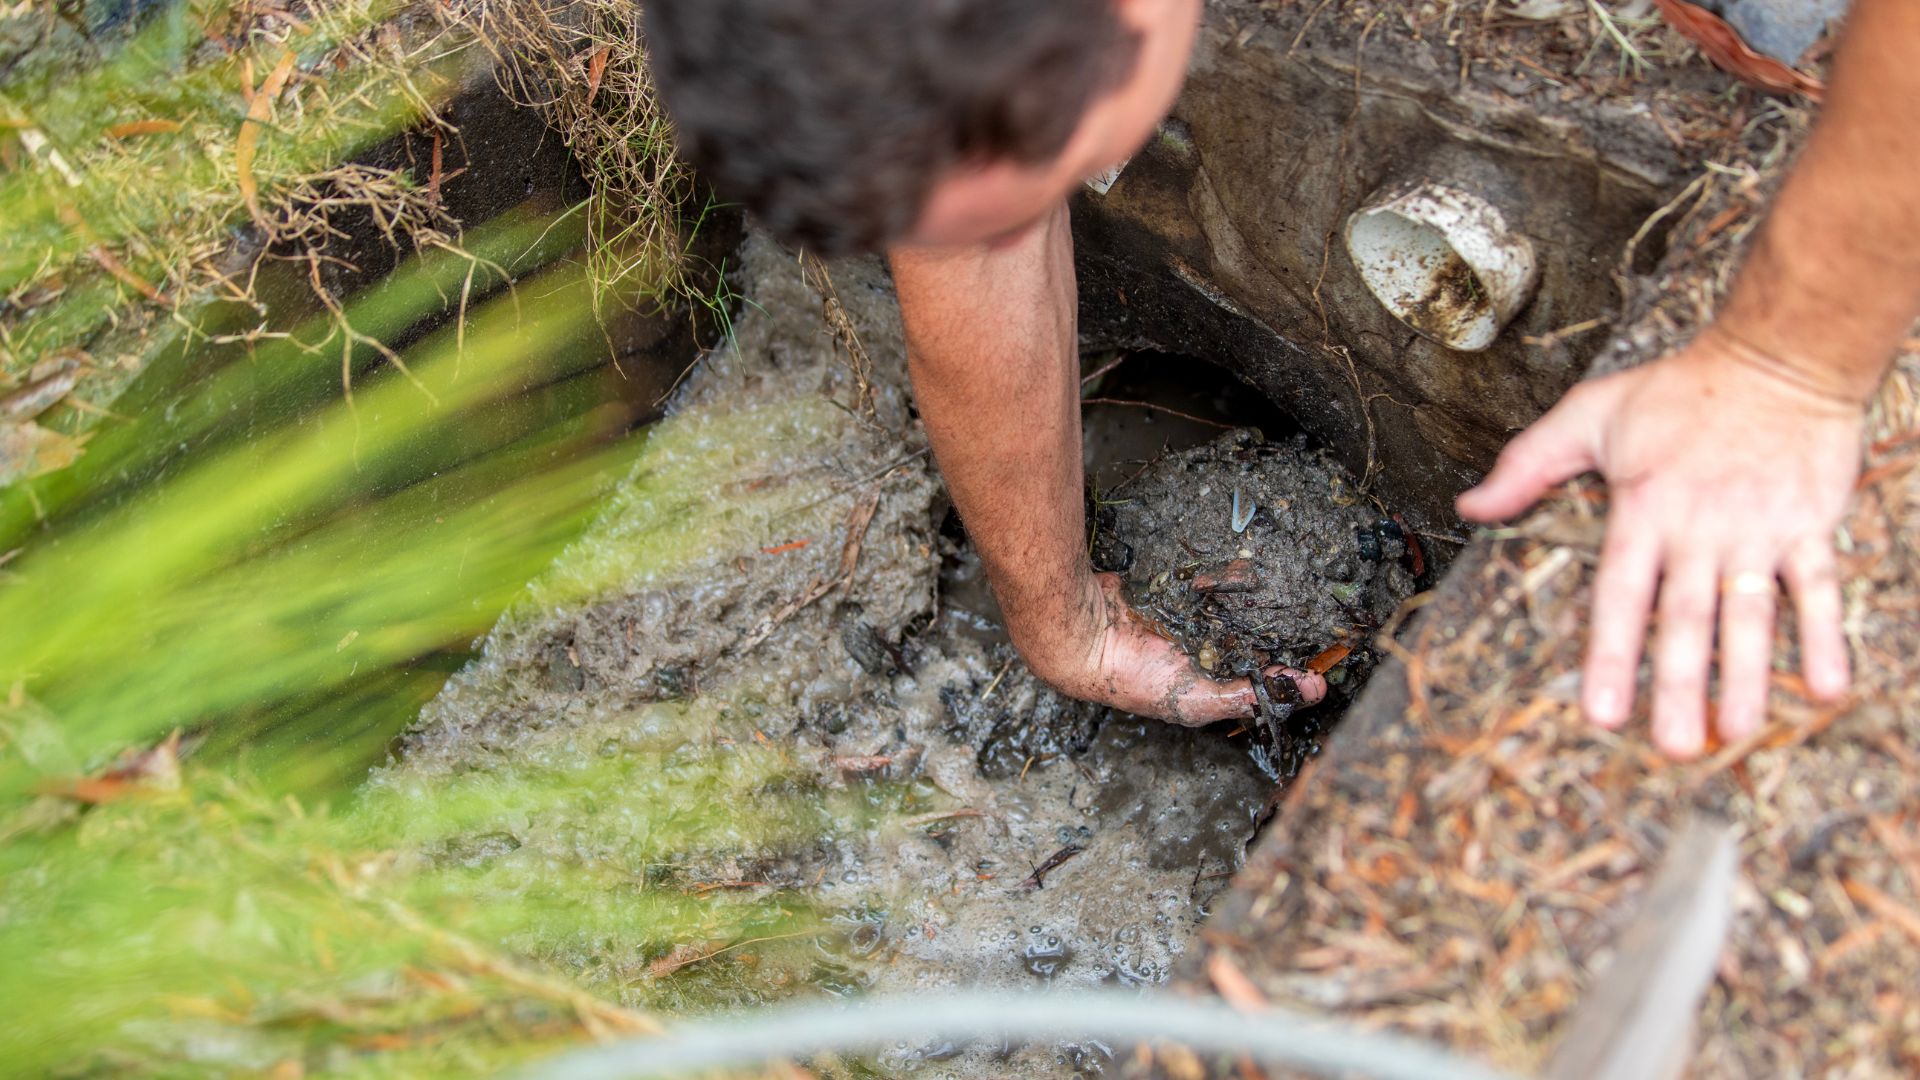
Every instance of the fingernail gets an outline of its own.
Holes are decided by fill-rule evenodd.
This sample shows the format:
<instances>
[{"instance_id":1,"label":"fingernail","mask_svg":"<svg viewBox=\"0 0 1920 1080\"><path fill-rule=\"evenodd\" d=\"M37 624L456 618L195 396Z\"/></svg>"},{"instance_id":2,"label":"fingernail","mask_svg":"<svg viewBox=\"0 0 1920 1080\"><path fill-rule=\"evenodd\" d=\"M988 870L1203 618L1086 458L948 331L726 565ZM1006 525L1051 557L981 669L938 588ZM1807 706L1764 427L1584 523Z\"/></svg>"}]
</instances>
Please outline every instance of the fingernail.
<instances>
[{"instance_id":1,"label":"fingernail","mask_svg":"<svg viewBox=\"0 0 1920 1080\"><path fill-rule=\"evenodd\" d=\"M1303 695L1316 703L1324 699L1328 691L1328 686L1324 677L1315 673L1306 673L1295 682Z\"/></svg>"},{"instance_id":2,"label":"fingernail","mask_svg":"<svg viewBox=\"0 0 1920 1080\"><path fill-rule=\"evenodd\" d=\"M1589 719L1595 723L1607 727L1615 727L1621 722L1624 710L1619 692L1611 687L1596 687L1587 692L1586 709Z\"/></svg>"},{"instance_id":3,"label":"fingernail","mask_svg":"<svg viewBox=\"0 0 1920 1080\"><path fill-rule=\"evenodd\" d=\"M1662 732L1658 740L1662 749L1670 758L1683 761L1695 758L1703 751L1705 742L1703 729L1696 725L1670 726Z\"/></svg>"},{"instance_id":4,"label":"fingernail","mask_svg":"<svg viewBox=\"0 0 1920 1080\"><path fill-rule=\"evenodd\" d=\"M1682 709L1680 715L1671 715L1666 707L1657 706L1655 710L1653 737L1655 743L1669 758L1685 761L1698 756L1705 748L1706 719L1698 715L1687 716Z\"/></svg>"},{"instance_id":5,"label":"fingernail","mask_svg":"<svg viewBox=\"0 0 1920 1080\"><path fill-rule=\"evenodd\" d=\"M1809 684L1815 695L1822 699L1830 701L1844 697L1848 691L1850 681L1848 673L1844 668L1837 669L1829 668L1816 673L1809 680Z\"/></svg>"}]
</instances>

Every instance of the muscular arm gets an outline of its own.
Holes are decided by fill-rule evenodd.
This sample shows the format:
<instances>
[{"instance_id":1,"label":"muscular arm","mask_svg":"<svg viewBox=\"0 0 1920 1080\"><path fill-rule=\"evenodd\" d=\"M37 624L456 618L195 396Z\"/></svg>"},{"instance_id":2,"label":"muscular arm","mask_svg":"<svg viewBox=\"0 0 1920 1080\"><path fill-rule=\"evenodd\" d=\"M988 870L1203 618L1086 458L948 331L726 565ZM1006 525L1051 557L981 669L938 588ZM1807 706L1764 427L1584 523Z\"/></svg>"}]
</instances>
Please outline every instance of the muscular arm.
<instances>
[{"instance_id":1,"label":"muscular arm","mask_svg":"<svg viewBox=\"0 0 1920 1080\"><path fill-rule=\"evenodd\" d=\"M1718 320L1685 349L1645 367L1585 384L1511 444L1486 482L1460 500L1463 515L1489 521L1518 513L1560 480L1593 468L1608 476L1613 506L1598 576L1582 703L1595 722L1616 727L1629 716L1648 619L1658 611L1652 722L1655 741L1676 757L1694 756L1705 746L1707 680L1717 648L1720 679L1718 728L1729 740L1750 734L1764 719L1779 575L1793 593L1807 684L1818 697L1838 698L1850 682L1832 537L1859 472L1864 410L1903 335L1920 313L1920 204L1911 164L1920 158L1920 130L1910 113L1920 94L1920 5L1908 0L1856 0L1841 46L1824 118L1780 195Z\"/></svg>"},{"instance_id":2,"label":"muscular arm","mask_svg":"<svg viewBox=\"0 0 1920 1080\"><path fill-rule=\"evenodd\" d=\"M1920 97L1920 7L1909 0L1856 0L1846 28L1823 117L1801 160L1781 192L1717 325L1722 331L1783 366L1783 373L1848 404L1865 403L1877 389L1891 356L1920 313L1920 185L1913 170L1920 161L1920 127L1912 112Z\"/></svg>"},{"instance_id":3,"label":"muscular arm","mask_svg":"<svg viewBox=\"0 0 1920 1080\"><path fill-rule=\"evenodd\" d=\"M1112 575L1094 575L1087 558L1083 495L1076 296L1067 210L1063 203L1049 217L1002 244L951 250L900 249L890 256L908 339L910 372L919 409L945 481L990 578L1015 644L1036 674L1067 693L1138 713L1195 725L1253 712L1254 700L1247 681L1217 682L1131 618ZM1300 683L1310 700L1325 692L1316 676Z\"/></svg>"}]
</instances>

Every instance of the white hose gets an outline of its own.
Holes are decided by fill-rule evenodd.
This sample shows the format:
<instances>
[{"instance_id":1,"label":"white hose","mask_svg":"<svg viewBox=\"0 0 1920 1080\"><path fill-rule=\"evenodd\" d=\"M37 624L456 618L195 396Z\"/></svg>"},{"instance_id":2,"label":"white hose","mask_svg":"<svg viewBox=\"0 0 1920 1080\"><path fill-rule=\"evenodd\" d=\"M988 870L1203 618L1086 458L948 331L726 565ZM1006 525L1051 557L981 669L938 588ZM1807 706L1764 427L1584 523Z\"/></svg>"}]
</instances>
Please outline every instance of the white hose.
<instances>
[{"instance_id":1,"label":"white hose","mask_svg":"<svg viewBox=\"0 0 1920 1080\"><path fill-rule=\"evenodd\" d=\"M1008 994L977 992L876 1001L853 1005L815 1003L774 1007L728 1019L687 1023L664 1036L629 1040L566 1054L534 1068L529 1075L550 1080L621 1080L678 1076L700 1070L751 1067L825 1051L871 1050L908 1039L1098 1039L1125 1044L1164 1038L1204 1053L1247 1054L1259 1062L1327 1075L1355 1073L1381 1080L1511 1080L1510 1075L1459 1058L1433 1045L1279 1009L1249 1015L1216 1003L1119 991L1052 994Z\"/></svg>"}]
</instances>

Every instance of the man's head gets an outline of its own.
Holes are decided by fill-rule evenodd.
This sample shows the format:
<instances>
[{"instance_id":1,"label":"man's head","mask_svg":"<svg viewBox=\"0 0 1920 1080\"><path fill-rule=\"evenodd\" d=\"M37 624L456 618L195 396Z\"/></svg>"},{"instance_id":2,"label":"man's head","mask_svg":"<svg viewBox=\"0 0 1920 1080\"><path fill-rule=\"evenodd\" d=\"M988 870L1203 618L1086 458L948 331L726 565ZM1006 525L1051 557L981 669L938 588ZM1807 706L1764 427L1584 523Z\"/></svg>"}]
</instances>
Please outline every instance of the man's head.
<instances>
[{"instance_id":1,"label":"man's head","mask_svg":"<svg viewBox=\"0 0 1920 1080\"><path fill-rule=\"evenodd\" d=\"M783 238L829 255L899 244L953 245L991 241L1023 230L1084 179L1137 151L1178 92L1202 0L646 0L646 38L653 70L687 156L726 197L743 202Z\"/></svg>"}]
</instances>

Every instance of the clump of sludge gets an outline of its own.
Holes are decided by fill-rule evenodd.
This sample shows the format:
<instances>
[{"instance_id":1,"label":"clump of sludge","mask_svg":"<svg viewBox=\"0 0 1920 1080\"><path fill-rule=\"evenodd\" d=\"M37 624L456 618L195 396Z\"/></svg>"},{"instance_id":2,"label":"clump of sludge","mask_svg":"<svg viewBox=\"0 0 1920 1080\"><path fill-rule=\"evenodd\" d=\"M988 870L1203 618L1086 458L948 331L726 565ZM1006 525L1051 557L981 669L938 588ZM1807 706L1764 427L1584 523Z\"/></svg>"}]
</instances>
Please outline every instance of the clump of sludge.
<instances>
[{"instance_id":1,"label":"clump of sludge","mask_svg":"<svg viewBox=\"0 0 1920 1080\"><path fill-rule=\"evenodd\" d=\"M1094 558L1097 568L1123 573L1133 608L1216 677L1249 676L1274 664L1323 672L1332 690L1329 704L1305 710L1290 678L1255 680L1262 707L1255 755L1281 775L1292 775L1317 748L1324 723L1351 694L1376 659L1369 642L1412 592L1421 566L1417 545L1401 524L1359 494L1339 466L1300 443L1268 443L1251 430L1236 430L1207 445L1162 457L1120 488L1100 493L1095 506Z\"/></svg>"}]
</instances>

